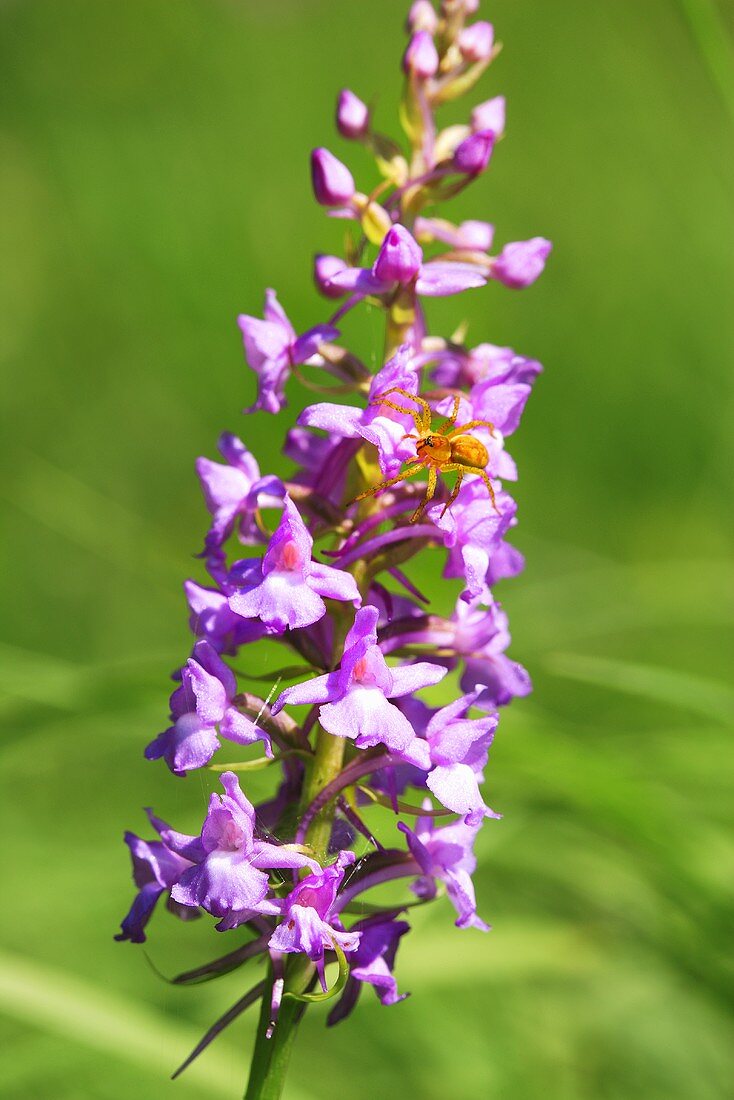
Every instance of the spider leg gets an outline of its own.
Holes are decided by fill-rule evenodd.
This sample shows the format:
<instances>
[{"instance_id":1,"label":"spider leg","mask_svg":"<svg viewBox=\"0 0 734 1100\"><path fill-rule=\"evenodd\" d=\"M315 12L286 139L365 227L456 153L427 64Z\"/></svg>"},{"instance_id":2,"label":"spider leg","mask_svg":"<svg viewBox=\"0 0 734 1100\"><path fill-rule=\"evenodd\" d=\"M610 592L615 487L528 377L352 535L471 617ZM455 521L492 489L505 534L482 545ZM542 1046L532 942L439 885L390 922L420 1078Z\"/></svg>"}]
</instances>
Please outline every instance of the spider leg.
<instances>
[{"instance_id":1,"label":"spider leg","mask_svg":"<svg viewBox=\"0 0 734 1100\"><path fill-rule=\"evenodd\" d=\"M490 479L486 471L480 468L471 467L461 463L446 463L442 468L446 472L452 470L461 471L463 475L472 474L480 477L483 481L488 491L494 509L499 515L499 510L497 507L494 489Z\"/></svg>"},{"instance_id":2,"label":"spider leg","mask_svg":"<svg viewBox=\"0 0 734 1100\"><path fill-rule=\"evenodd\" d=\"M487 427L491 435L494 435L495 427L492 422L485 420L473 420L464 424L456 426L452 431L448 433L448 437L457 434L464 433L470 429L480 427Z\"/></svg>"},{"instance_id":3,"label":"spider leg","mask_svg":"<svg viewBox=\"0 0 734 1100\"><path fill-rule=\"evenodd\" d=\"M495 492L488 474L487 474L485 470L477 469L471 469L469 472L475 473L482 478L488 491L491 500L492 506L499 515L499 510L496 503Z\"/></svg>"},{"instance_id":4,"label":"spider leg","mask_svg":"<svg viewBox=\"0 0 734 1100\"><path fill-rule=\"evenodd\" d=\"M350 505L359 501L382 490L392 486L406 479L416 472L422 464L421 460L414 459L407 464L407 468L398 475L392 478L383 481L374 486L369 487L347 503Z\"/></svg>"},{"instance_id":5,"label":"spider leg","mask_svg":"<svg viewBox=\"0 0 734 1100\"><path fill-rule=\"evenodd\" d=\"M439 518L442 518L456 499L460 490L464 475L464 468L459 467L457 474L457 479L453 489L441 513Z\"/></svg>"},{"instance_id":6,"label":"spider leg","mask_svg":"<svg viewBox=\"0 0 734 1100\"><path fill-rule=\"evenodd\" d=\"M423 513L434 495L437 484L437 471L435 467L429 467L429 474L426 493L423 500L410 519L411 524L416 523Z\"/></svg>"},{"instance_id":7,"label":"spider leg","mask_svg":"<svg viewBox=\"0 0 734 1100\"><path fill-rule=\"evenodd\" d=\"M392 387L383 394L377 396L387 396L396 393L413 401L420 406L422 411L421 416L422 422L420 430L427 431L430 429L433 414L430 405L426 399L417 395L413 394L401 387Z\"/></svg>"},{"instance_id":8,"label":"spider leg","mask_svg":"<svg viewBox=\"0 0 734 1100\"><path fill-rule=\"evenodd\" d=\"M412 416L418 434L422 434L424 430L423 420L420 413L414 409L407 408L394 402L380 398L369 402L370 406L381 407L387 407L406 415Z\"/></svg>"},{"instance_id":9,"label":"spider leg","mask_svg":"<svg viewBox=\"0 0 734 1100\"><path fill-rule=\"evenodd\" d=\"M452 411L450 415L438 429L438 434L446 435L449 427L455 427L461 400L461 396L457 394L454 397L454 401ZM449 435L453 433L448 432Z\"/></svg>"}]
</instances>

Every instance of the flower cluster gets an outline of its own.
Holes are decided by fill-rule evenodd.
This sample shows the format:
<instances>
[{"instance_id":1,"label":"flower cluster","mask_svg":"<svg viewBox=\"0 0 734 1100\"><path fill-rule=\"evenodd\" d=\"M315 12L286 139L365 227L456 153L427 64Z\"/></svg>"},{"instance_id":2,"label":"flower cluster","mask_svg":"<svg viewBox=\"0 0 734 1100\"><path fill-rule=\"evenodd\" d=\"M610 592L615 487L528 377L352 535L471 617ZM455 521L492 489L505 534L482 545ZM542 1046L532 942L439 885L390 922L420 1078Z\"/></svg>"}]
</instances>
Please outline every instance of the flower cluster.
<instances>
[{"instance_id":1,"label":"flower cluster","mask_svg":"<svg viewBox=\"0 0 734 1100\"><path fill-rule=\"evenodd\" d=\"M439 128L435 119L442 105L469 92L499 51L490 22L472 21L477 0L416 0L409 11L401 118L406 140L402 146L375 129L371 110L351 89L340 92L335 115L338 133L372 151L383 182L369 194L358 191L350 169L327 148L315 148L310 161L314 198L330 215L353 224L346 256L317 255L313 278L332 315L299 336L273 290L266 291L264 317L239 316L246 360L256 377L257 395L248 415L280 412L291 383L304 382L324 398L302 410L285 441L284 455L295 466L286 478L263 474L243 441L229 433L218 441L222 461L199 458L197 469L210 519L201 555L210 579L184 583L194 643L170 698L170 724L144 750L180 778L199 768L219 777L224 793L212 793L199 836L179 833L150 812L154 841L127 834L138 893L117 937L141 943L159 897L180 917L211 913L220 933L240 929L246 943L192 975L222 973L260 953L269 958L269 978L257 989L269 1007L268 1035L273 1035L284 996L316 998L340 992L328 1022L347 1017L366 983L386 1006L402 1000L393 971L409 908L446 894L459 928L489 928L478 915L472 879L475 838L487 819L497 818L480 789L501 706L531 691L528 673L508 656L508 619L492 593L497 582L520 572L524 559L506 539L516 520L516 505L505 486L518 475L504 442L516 429L541 364L504 347L429 336L424 300L478 289L493 281L516 290L539 277L552 246L540 236L493 249L494 227L484 220L449 222L435 211L485 173L505 132L505 100L495 97L472 109L468 123ZM385 312L386 340L382 365L374 376L341 339L339 326L350 311L365 301ZM443 576L456 595L453 613L441 616L403 568L432 549L442 554ZM261 767L277 771L281 782L272 798L254 807L240 786L240 777ZM365 904L368 890L404 878L413 892L385 905ZM243 688L249 672L276 685L267 700ZM447 706L420 696L446 678L457 687L440 689ZM330 991L324 970L334 961L342 972ZM273 642L287 652L286 661L272 661ZM249 758L237 760L231 745L249 748Z\"/></svg>"}]
</instances>

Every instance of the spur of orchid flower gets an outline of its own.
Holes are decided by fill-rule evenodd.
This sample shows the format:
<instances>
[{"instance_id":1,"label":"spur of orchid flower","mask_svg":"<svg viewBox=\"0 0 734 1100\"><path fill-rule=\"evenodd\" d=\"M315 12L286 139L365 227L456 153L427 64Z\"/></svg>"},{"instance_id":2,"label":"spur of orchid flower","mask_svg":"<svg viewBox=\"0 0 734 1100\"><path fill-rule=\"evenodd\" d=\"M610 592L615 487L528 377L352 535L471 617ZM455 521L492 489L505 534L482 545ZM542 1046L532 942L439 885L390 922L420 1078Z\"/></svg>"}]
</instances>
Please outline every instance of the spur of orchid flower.
<instances>
[{"instance_id":1,"label":"spur of orchid flower","mask_svg":"<svg viewBox=\"0 0 734 1100\"><path fill-rule=\"evenodd\" d=\"M487 931L472 884L477 836L500 815L489 806L482 786L502 707L532 689L526 670L508 656L508 618L495 596L496 584L521 572L524 559L508 540L518 511L508 488L518 477L507 447L541 368L536 360L485 342L469 348L461 326L450 339L429 334L426 301L465 292L493 293L530 286L542 272L552 246L542 236L508 244L493 254L494 225L483 218L456 223L437 211L499 161L506 103L497 95L466 112L466 123L440 125L442 106L470 93L500 50L491 23L474 19L479 0L415 0L408 13L399 142L376 129L373 112L351 88L338 93L335 125L343 140L361 143L373 155L383 182L369 194L359 191L349 167L325 146L313 150L310 173L316 202L352 229L344 256L320 253L312 270L328 314L302 334L295 331L273 289L266 292L263 318L243 313L237 319L257 393L246 411L255 439L265 416L281 411L301 382L324 398L303 408L283 441L284 474L261 473L256 457L236 434L221 434L218 460L202 457L195 463L209 517L198 576L184 583L193 646L174 677L169 725L149 742L144 755L181 781L194 772L213 789L199 833L182 833L148 810L153 839L126 834L137 892L117 939L144 943L159 902L179 919L210 916L227 943L218 957L175 976L176 985L211 979L261 960L266 964L234 1006L213 1024L178 1074L242 1011L259 1002L260 1014L246 1100L280 1097L297 1025L307 1006L330 1000L329 1025L347 1019L367 985L386 1007L405 1001L395 970L413 907L439 901L459 929ZM384 312L385 344L376 374L341 341L339 322L364 302ZM410 567L430 548L442 555L444 588L423 594ZM248 774L261 768L277 778L269 798L255 805L246 794Z\"/></svg>"}]
</instances>

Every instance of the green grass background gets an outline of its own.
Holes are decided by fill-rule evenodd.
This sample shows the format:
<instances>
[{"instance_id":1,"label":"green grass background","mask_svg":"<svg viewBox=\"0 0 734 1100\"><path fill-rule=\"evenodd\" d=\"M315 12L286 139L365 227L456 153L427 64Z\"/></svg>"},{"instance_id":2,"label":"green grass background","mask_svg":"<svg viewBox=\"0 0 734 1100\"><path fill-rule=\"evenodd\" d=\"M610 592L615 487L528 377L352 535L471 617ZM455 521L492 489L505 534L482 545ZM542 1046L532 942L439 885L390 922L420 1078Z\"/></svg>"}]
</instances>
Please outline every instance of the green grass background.
<instances>
[{"instance_id":1,"label":"green grass background","mask_svg":"<svg viewBox=\"0 0 734 1100\"><path fill-rule=\"evenodd\" d=\"M527 572L498 591L513 621L513 654L531 669L537 692L505 713L489 766L489 801L506 815L482 833L477 891L492 934L455 931L446 902L420 911L399 959L399 983L414 996L387 1011L367 992L351 1021L327 1034L320 1008L306 1017L286 1094L289 1100L369 1100L376 1095L434 1100L723 1100L734 1095L732 1024L732 618L731 523L734 213L732 5L703 0L497 0L486 9L506 47L481 89L509 96L508 137L497 150L491 172L455 206L455 214L494 220L500 242L543 233L556 242L545 279L523 295L494 286L436 306L430 317L443 332L466 316L474 339L510 344L547 365L511 450L520 463L518 543L528 556ZM328 144L370 182L368 156L332 136L333 96L343 84L376 101L379 123L394 128L403 5L392 0L168 0L5 0L0 9L0 178L3 513L0 713L2 717L0 812L4 845L0 915L0 1095L17 1100L152 1100L175 1095L234 1098L241 1094L256 1018L242 1019L175 1085L166 1077L212 1019L241 995L248 971L196 989L172 989L152 973L141 950L111 940L131 895L122 828L143 829L141 806L151 804L184 828L200 819L207 791L199 776L180 783L140 754L165 717L168 675L188 646L180 582L191 571L206 519L191 465L224 428L241 431L267 470L285 471L277 443L296 415L301 391L280 419L238 417L254 392L234 321L237 311L259 312L263 287L273 285L299 329L325 316L309 280L312 252L337 248L341 231L310 199L306 159L312 145ZM159 913L148 945L152 961L168 974L227 948L206 923L183 927ZM379 318L371 315L348 330L367 356L380 348Z\"/></svg>"}]
</instances>

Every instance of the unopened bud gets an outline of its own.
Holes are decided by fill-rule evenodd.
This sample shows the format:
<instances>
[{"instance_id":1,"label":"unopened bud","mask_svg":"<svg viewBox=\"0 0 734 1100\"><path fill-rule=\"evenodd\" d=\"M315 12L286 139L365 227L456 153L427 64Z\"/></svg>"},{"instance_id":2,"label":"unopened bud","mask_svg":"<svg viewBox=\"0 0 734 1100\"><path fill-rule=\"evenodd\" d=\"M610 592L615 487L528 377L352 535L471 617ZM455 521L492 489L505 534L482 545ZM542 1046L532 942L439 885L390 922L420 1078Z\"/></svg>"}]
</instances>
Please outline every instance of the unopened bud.
<instances>
[{"instance_id":1,"label":"unopened bud","mask_svg":"<svg viewBox=\"0 0 734 1100\"><path fill-rule=\"evenodd\" d=\"M485 170L489 162L495 141L495 133L491 130L483 130L468 137L460 143L455 152L453 160L454 166L458 171L470 175L477 175Z\"/></svg>"},{"instance_id":2,"label":"unopened bud","mask_svg":"<svg viewBox=\"0 0 734 1100\"><path fill-rule=\"evenodd\" d=\"M311 155L311 170L313 190L317 203L326 206L342 206L350 202L355 192L355 184L351 173L347 167L325 148L316 148Z\"/></svg>"},{"instance_id":3,"label":"unopened bud","mask_svg":"<svg viewBox=\"0 0 734 1100\"><path fill-rule=\"evenodd\" d=\"M484 130L492 130L498 138L504 133L506 121L505 112L505 96L497 96L478 105L471 111L471 128L475 133Z\"/></svg>"},{"instance_id":4,"label":"unopened bud","mask_svg":"<svg viewBox=\"0 0 734 1100\"><path fill-rule=\"evenodd\" d=\"M392 227L385 237L373 267L373 273L380 281L388 283L395 282L407 284L417 275L422 263L422 250L408 230L398 223Z\"/></svg>"},{"instance_id":5,"label":"unopened bud","mask_svg":"<svg viewBox=\"0 0 734 1100\"><path fill-rule=\"evenodd\" d=\"M343 137L352 140L362 138L366 133L369 126L369 110L366 104L348 89L343 89L338 96L336 115L336 125L339 132Z\"/></svg>"},{"instance_id":6,"label":"unopened bud","mask_svg":"<svg viewBox=\"0 0 734 1100\"><path fill-rule=\"evenodd\" d=\"M494 32L492 24L486 21L479 21L461 30L458 39L458 47L464 59L471 62L486 61L491 57L494 41Z\"/></svg>"},{"instance_id":7,"label":"unopened bud","mask_svg":"<svg viewBox=\"0 0 734 1100\"><path fill-rule=\"evenodd\" d=\"M424 79L434 76L438 69L439 61L438 53L432 37L427 31L419 31L411 38L403 58L403 68L406 73Z\"/></svg>"},{"instance_id":8,"label":"unopened bud","mask_svg":"<svg viewBox=\"0 0 734 1100\"><path fill-rule=\"evenodd\" d=\"M435 9L429 0L415 0L411 7L407 19L407 29L409 33L415 33L421 31L426 31L429 35L434 35L438 27L438 17Z\"/></svg>"}]
</instances>

